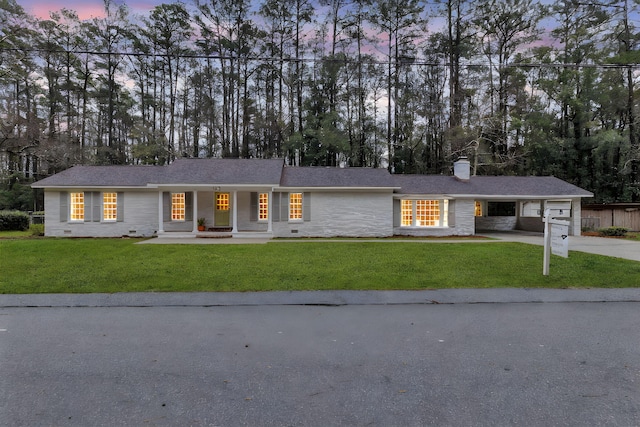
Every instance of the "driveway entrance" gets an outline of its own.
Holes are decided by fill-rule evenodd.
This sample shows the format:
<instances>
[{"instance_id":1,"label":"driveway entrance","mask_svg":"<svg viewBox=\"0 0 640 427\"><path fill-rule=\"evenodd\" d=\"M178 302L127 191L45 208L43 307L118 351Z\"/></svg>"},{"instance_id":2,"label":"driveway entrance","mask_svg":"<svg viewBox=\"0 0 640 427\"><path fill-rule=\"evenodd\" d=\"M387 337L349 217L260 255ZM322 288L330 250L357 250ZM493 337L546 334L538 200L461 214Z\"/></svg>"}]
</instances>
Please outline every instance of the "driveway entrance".
<instances>
[{"instance_id":1,"label":"driveway entrance","mask_svg":"<svg viewBox=\"0 0 640 427\"><path fill-rule=\"evenodd\" d=\"M624 239L587 236L569 236L569 250L574 251L583 252L632 260L636 261L640 261L640 242ZM500 240L539 245L544 245L542 233L537 233L514 231L512 232L498 232L480 233L484 236Z\"/></svg>"}]
</instances>

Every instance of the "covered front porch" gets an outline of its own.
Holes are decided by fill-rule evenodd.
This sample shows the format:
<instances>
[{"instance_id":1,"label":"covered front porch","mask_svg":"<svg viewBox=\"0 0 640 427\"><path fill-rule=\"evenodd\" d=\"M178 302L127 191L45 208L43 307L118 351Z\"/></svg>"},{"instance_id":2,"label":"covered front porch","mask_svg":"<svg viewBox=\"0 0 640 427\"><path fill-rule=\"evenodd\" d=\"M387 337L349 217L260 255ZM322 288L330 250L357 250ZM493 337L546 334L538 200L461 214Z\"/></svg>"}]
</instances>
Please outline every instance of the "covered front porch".
<instances>
[{"instance_id":1,"label":"covered front porch","mask_svg":"<svg viewBox=\"0 0 640 427\"><path fill-rule=\"evenodd\" d=\"M203 186L198 188L173 186L159 189L158 196L158 238L269 238L273 237L270 209L272 197L272 187L245 187Z\"/></svg>"}]
</instances>

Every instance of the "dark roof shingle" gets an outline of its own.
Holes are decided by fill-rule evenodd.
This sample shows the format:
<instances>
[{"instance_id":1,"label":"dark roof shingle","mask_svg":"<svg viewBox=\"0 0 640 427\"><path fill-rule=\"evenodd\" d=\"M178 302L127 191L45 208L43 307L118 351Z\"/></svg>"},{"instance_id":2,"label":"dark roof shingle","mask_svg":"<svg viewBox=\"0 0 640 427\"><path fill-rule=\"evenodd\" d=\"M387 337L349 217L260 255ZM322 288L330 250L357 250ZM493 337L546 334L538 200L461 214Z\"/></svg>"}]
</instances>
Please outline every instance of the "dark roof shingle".
<instances>
[{"instance_id":1,"label":"dark roof shingle","mask_svg":"<svg viewBox=\"0 0 640 427\"><path fill-rule=\"evenodd\" d=\"M390 173L385 169L351 167L347 168L325 167L284 167L279 186L286 187L307 187L344 188L348 187L361 188L393 188L395 185Z\"/></svg>"},{"instance_id":2,"label":"dark roof shingle","mask_svg":"<svg viewBox=\"0 0 640 427\"><path fill-rule=\"evenodd\" d=\"M128 165L124 166L116 165L111 166L75 166L36 182L32 186L36 188L47 187L66 187L70 186L75 187L83 186L90 187L92 186L113 187L145 186L149 183L157 181L163 168L162 166L134 166Z\"/></svg>"},{"instance_id":3,"label":"dark roof shingle","mask_svg":"<svg viewBox=\"0 0 640 427\"><path fill-rule=\"evenodd\" d=\"M279 159L205 159L192 158L188 159L179 159L166 167L167 171L163 174L161 184L253 184L276 185L280 182L283 160Z\"/></svg>"},{"instance_id":4,"label":"dark roof shingle","mask_svg":"<svg viewBox=\"0 0 640 427\"><path fill-rule=\"evenodd\" d=\"M167 166L76 166L34 183L34 188L77 187L144 187L150 185L264 185L305 188L395 188L401 194L493 196L538 197L560 196L593 197L592 193L555 177L487 176L474 176L468 181L461 181L452 176L430 175L391 175L386 169L364 168L304 167L285 167L282 159L179 159Z\"/></svg>"},{"instance_id":5,"label":"dark roof shingle","mask_svg":"<svg viewBox=\"0 0 640 427\"><path fill-rule=\"evenodd\" d=\"M167 166L133 166L129 165L97 166L76 166L34 183L34 187L49 187L68 186L73 187L86 186L115 187L146 186L150 184L240 184L251 184L278 185L280 180L283 161L279 159L179 159Z\"/></svg>"},{"instance_id":6,"label":"dark roof shingle","mask_svg":"<svg viewBox=\"0 0 640 427\"><path fill-rule=\"evenodd\" d=\"M407 194L439 194L462 195L491 196L520 196L524 197L561 196L572 196L591 197L593 194L574 185L552 176L472 176L469 181L461 181L452 176L428 175L394 175L393 178L397 186L401 188L400 193Z\"/></svg>"}]
</instances>

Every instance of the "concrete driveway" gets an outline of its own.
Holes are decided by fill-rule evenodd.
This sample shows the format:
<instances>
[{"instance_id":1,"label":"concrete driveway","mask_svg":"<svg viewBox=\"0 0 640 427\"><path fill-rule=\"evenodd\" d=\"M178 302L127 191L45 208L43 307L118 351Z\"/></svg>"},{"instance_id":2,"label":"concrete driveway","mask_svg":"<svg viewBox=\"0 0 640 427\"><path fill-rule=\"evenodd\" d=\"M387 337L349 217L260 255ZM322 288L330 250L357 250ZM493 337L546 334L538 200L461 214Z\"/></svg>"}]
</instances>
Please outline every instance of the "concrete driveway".
<instances>
[{"instance_id":1,"label":"concrete driveway","mask_svg":"<svg viewBox=\"0 0 640 427\"><path fill-rule=\"evenodd\" d=\"M569 236L569 250L589 253L620 258L637 261L640 261L640 242L623 239L586 236ZM515 232L491 232L489 233L479 233L482 235L499 240L504 241L518 242L543 246L543 234L539 233Z\"/></svg>"}]
</instances>

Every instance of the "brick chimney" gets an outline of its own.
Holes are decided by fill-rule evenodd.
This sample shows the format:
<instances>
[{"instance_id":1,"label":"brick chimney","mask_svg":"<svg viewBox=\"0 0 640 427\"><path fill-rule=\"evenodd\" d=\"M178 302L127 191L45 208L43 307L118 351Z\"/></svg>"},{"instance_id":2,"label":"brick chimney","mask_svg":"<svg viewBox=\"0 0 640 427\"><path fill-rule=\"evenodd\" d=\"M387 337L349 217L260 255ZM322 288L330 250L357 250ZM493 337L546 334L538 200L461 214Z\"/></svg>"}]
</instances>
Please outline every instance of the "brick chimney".
<instances>
[{"instance_id":1,"label":"brick chimney","mask_svg":"<svg viewBox=\"0 0 640 427\"><path fill-rule=\"evenodd\" d=\"M466 182L470 180L470 163L467 157L463 156L458 159L454 164L454 175L457 180L461 181Z\"/></svg>"}]
</instances>

